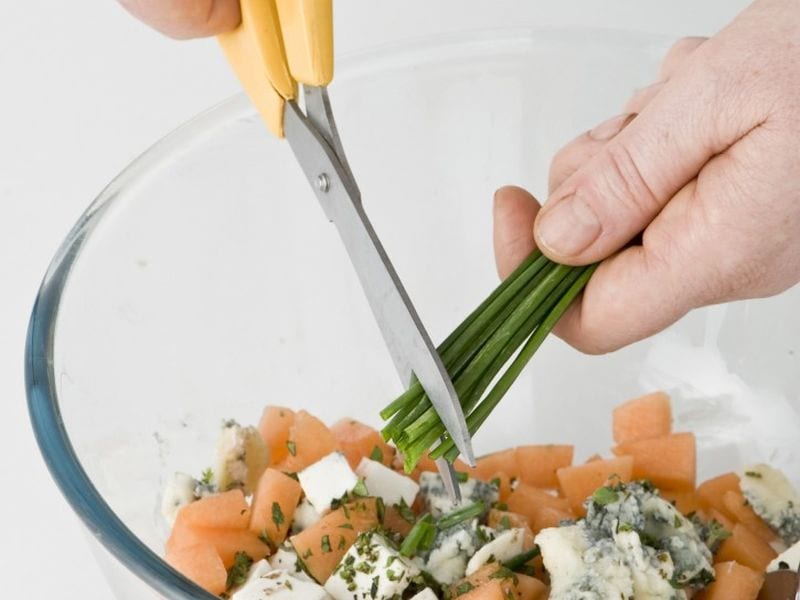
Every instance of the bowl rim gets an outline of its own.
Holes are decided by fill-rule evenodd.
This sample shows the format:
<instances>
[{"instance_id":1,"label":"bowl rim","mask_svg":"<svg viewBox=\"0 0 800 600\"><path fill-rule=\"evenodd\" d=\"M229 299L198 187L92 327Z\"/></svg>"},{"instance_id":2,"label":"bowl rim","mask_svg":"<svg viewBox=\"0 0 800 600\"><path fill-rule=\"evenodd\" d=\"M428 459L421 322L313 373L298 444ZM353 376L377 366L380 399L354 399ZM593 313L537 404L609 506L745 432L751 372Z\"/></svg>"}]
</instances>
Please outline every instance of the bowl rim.
<instances>
[{"instance_id":1,"label":"bowl rim","mask_svg":"<svg viewBox=\"0 0 800 600\"><path fill-rule=\"evenodd\" d=\"M60 245L49 265L36 296L28 326L25 351L25 383L29 416L38 446L51 476L65 499L91 533L123 566L156 591L170 598L216 598L168 565L165 560L141 541L122 521L105 501L84 470L72 445L60 412L57 375L54 369L55 336L62 296L69 280L69 276L94 228L127 185L155 173L163 162L191 149L191 142L200 140L234 119L256 114L243 93L238 93L191 118L157 141L129 163L93 200ZM388 68L398 68L419 63L419 59L434 50L463 50L468 47L479 53L486 50L487 44L554 43L586 45L599 42L624 45L623 40L644 48L645 43L659 46L673 38L664 35L646 32L577 27L517 27L474 30L412 38L362 49L337 59L342 71L335 81L342 81L375 70L376 65L387 66L386 61L395 58Z\"/></svg>"}]
</instances>

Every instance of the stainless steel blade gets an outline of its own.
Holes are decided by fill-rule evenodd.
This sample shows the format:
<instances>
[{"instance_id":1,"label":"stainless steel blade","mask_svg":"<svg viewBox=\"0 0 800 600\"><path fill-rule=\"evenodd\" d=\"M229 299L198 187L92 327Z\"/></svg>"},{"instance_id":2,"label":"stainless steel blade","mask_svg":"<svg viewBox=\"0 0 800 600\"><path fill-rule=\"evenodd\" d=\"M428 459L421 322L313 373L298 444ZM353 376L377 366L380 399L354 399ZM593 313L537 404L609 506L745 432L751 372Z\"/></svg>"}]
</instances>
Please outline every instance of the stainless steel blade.
<instances>
[{"instance_id":1,"label":"stainless steel blade","mask_svg":"<svg viewBox=\"0 0 800 600\"><path fill-rule=\"evenodd\" d=\"M397 369L407 383L412 372L418 379L466 462L474 466L474 456L464 416L451 381L362 206L358 189L327 140L309 122L295 102L287 102L284 123L286 137L328 218L335 224L352 262Z\"/></svg>"},{"instance_id":2,"label":"stainless steel blade","mask_svg":"<svg viewBox=\"0 0 800 600\"><path fill-rule=\"evenodd\" d=\"M434 460L439 473L450 498L457 502L461 502L462 498L459 481L453 465L443 458Z\"/></svg>"}]
</instances>

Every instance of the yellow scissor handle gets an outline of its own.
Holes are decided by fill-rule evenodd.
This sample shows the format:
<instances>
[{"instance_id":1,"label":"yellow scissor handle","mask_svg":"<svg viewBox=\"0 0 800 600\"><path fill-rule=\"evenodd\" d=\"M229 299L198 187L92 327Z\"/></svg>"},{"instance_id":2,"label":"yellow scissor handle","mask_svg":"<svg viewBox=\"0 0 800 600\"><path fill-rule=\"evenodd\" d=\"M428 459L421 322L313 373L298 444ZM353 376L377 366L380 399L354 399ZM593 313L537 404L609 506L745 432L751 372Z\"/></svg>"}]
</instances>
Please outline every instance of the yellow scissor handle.
<instances>
[{"instance_id":1,"label":"yellow scissor handle","mask_svg":"<svg viewBox=\"0 0 800 600\"><path fill-rule=\"evenodd\" d=\"M228 60L248 95L269 128L276 136L283 137L283 114L285 101L293 99L297 96L297 82L317 86L327 85L333 78L332 0L240 0L242 23L232 31L219 35L218 39Z\"/></svg>"}]
</instances>

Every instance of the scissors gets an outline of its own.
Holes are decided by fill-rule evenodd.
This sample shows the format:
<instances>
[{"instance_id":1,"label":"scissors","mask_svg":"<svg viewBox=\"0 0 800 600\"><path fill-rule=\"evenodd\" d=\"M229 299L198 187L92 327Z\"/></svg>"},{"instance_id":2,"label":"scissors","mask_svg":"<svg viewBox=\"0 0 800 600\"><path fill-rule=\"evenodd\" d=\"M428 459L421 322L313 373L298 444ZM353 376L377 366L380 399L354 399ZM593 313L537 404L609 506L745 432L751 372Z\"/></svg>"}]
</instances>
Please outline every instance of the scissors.
<instances>
[{"instance_id":1,"label":"scissors","mask_svg":"<svg viewBox=\"0 0 800 600\"><path fill-rule=\"evenodd\" d=\"M354 267L399 375L406 386L415 378L419 381L465 461L474 467L474 456L464 414L450 378L363 207L358 186L348 164L337 130L326 87L333 78L332 0L241 0L242 23L232 31L217 37L230 64L270 131L280 138L285 137L329 220L336 226ZM460 500L460 490L456 474L450 463L440 458L436 464L451 499ZM304 111L299 104L301 89Z\"/></svg>"}]
</instances>

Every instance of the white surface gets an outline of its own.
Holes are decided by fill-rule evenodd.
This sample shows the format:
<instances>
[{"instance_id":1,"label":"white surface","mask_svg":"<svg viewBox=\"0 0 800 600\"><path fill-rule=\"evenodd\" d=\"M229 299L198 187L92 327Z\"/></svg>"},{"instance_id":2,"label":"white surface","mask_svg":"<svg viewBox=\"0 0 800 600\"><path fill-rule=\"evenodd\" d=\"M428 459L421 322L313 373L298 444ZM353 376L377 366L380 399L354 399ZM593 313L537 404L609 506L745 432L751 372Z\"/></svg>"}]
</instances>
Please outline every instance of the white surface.
<instances>
[{"instance_id":1,"label":"white surface","mask_svg":"<svg viewBox=\"0 0 800 600\"><path fill-rule=\"evenodd\" d=\"M0 73L3 88L0 109L0 286L0 421L4 438L0 470L15 491L0 501L7 518L0 544L0 560L7 577L5 594L10 597L30 598L30 581L35 580L38 597L106 598L110 595L87 547L82 529L48 476L29 429L23 382L23 347L28 315L41 277L53 253L82 210L110 178L153 141L194 114L233 93L237 88L212 40L181 43L165 40L128 17L113 1L65 2L33 0L5 3L0 28ZM635 29L679 35L712 33L747 3L742 0L728 1L588 0L522 2L492 2L494 12L524 6L540 27L572 25ZM451 0L398 2L360 2L341 0L337 4L337 51L451 29L446 16L453 10L474 15L474 28L492 27L492 18L484 3Z\"/></svg>"}]
</instances>

